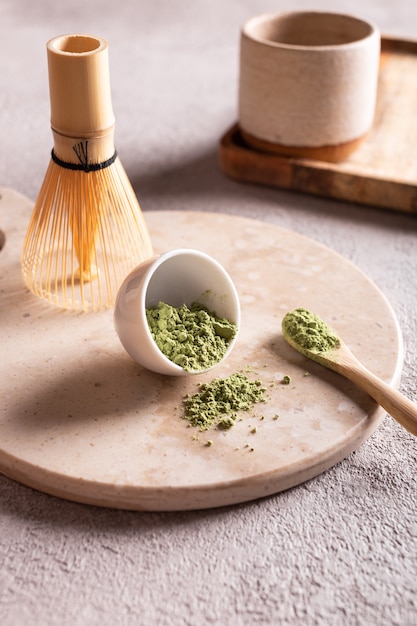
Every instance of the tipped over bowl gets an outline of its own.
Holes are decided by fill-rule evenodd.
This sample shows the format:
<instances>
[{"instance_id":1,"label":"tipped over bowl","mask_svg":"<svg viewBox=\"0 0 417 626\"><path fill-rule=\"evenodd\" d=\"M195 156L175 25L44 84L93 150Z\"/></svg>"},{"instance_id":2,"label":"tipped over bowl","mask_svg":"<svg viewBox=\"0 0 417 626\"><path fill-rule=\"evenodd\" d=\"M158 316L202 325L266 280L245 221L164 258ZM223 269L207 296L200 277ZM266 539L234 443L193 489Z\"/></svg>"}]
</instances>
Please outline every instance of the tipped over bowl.
<instances>
[{"instance_id":1,"label":"tipped over bowl","mask_svg":"<svg viewBox=\"0 0 417 626\"><path fill-rule=\"evenodd\" d=\"M135 361L149 370L162 374L176 376L199 374L217 366L229 356L236 342L240 324L240 303L236 288L230 276L219 262L201 251L190 249L175 249L143 262L126 277L119 289L116 299L114 314L114 326L124 348ZM212 358L195 365L198 354L202 354L207 347L200 342L207 341L206 335L214 333L216 344L225 343L224 350L207 346L211 350ZM200 329L195 324L185 327L174 324L185 309L187 320L196 315L203 325ZM197 356L193 359L177 353L182 349L180 342L184 341L184 352L190 347ZM174 348L172 357L164 345ZM166 317L170 317L168 330ZM161 306L161 318L158 317Z\"/></svg>"}]
</instances>

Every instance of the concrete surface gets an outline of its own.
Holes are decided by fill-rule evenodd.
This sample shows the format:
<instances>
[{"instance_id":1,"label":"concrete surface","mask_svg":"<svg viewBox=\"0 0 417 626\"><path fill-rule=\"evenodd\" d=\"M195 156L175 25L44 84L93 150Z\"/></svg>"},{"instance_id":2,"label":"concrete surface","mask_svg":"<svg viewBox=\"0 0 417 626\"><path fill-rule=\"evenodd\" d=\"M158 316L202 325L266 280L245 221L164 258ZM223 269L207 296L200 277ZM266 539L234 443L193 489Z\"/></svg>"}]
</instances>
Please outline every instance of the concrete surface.
<instances>
[{"instance_id":1,"label":"concrete surface","mask_svg":"<svg viewBox=\"0 0 417 626\"><path fill-rule=\"evenodd\" d=\"M416 475L416 440L389 417L361 448L331 470L294 489L250 504L199 512L146 514L121 512L78 505L44 495L0 476L0 621L4 626L37 625L190 625L251 626L255 624L412 626L417 623L415 585L417 564ZM416 401L417 221L413 216L328 201L233 182L225 178L217 166L217 140L236 118L239 28L245 19L262 11L302 8L348 11L374 20L384 33L417 38L417 5L414 0L288 1L157 0L153 2L77 0L65 4L52 1L1 0L0 11L0 183L34 199L44 178L51 147L45 42L55 35L73 32L97 33L109 41L117 149L137 192L143 210L173 209L221 211L249 216L301 232L333 248L367 272L389 299L398 317L405 343L405 361L401 389Z\"/></svg>"}]
</instances>

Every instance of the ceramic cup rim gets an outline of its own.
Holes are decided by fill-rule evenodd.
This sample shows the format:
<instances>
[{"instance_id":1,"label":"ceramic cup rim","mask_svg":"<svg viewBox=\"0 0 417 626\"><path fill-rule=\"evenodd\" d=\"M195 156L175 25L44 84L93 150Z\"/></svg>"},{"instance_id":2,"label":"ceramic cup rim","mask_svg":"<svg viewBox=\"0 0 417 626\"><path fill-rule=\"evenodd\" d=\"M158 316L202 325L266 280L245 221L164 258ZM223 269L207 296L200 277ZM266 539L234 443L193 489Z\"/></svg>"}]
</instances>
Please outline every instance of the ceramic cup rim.
<instances>
[{"instance_id":1,"label":"ceramic cup rim","mask_svg":"<svg viewBox=\"0 0 417 626\"><path fill-rule=\"evenodd\" d=\"M277 49L306 51L310 52L321 51L334 51L353 48L362 45L374 37L379 35L379 29L375 24L368 20L351 14L327 11L310 11L294 11L272 12L260 14L249 18L243 25L241 34L248 39L271 49ZM304 19L308 17L312 17L316 19L326 18L338 20L343 19L367 29L367 33L342 43L305 44L282 42L263 37L259 33L260 29L267 24L273 24L286 19Z\"/></svg>"}]
</instances>

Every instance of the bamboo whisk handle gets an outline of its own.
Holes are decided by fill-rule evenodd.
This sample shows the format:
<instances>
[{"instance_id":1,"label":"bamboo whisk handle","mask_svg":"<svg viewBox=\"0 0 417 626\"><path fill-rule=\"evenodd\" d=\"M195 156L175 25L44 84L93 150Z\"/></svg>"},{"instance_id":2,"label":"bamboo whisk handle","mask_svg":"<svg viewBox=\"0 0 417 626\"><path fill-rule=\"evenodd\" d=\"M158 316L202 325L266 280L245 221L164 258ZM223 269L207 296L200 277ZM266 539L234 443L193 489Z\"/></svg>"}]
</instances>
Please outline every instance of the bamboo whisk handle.
<instances>
[{"instance_id":1,"label":"bamboo whisk handle","mask_svg":"<svg viewBox=\"0 0 417 626\"><path fill-rule=\"evenodd\" d=\"M99 147L100 154L95 160L107 160L114 151L114 126L115 120L111 101L110 78L107 41L96 36L76 34L55 37L47 43L47 50L51 115L51 126L54 134L55 146L60 159L77 161L71 147L82 139L89 140L93 152L96 143Z\"/></svg>"}]
</instances>

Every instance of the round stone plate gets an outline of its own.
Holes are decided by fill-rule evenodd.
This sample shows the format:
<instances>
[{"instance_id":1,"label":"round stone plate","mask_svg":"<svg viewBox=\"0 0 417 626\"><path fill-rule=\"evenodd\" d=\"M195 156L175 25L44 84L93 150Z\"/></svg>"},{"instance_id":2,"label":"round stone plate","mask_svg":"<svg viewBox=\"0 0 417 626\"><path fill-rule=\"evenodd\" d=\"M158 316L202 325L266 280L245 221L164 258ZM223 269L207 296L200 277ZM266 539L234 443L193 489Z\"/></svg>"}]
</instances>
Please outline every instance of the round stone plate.
<instances>
[{"instance_id":1,"label":"round stone plate","mask_svg":"<svg viewBox=\"0 0 417 626\"><path fill-rule=\"evenodd\" d=\"M398 384L402 365L402 345L398 325L390 305L369 278L343 257L306 237L266 223L224 214L165 211L144 213L156 253L181 246L199 249L218 259L232 276L241 298L242 322L237 345L226 363L203 375L173 378L156 375L138 366L125 352L114 330L111 310L96 315L61 311L27 292L20 275L20 252L32 205L24 196L3 188L0 201L1 229L5 234L5 244L0 253L0 310L1 332L0 357L0 471L23 484L62 498L95 505L135 510L182 510L214 507L248 501L284 490L314 477L348 455L368 438L386 414L365 394L344 378L304 358L287 345L281 334L281 319L287 311L300 306L309 308L330 323L367 367L388 383ZM243 415L227 432L214 429L201 433L180 416L183 396L197 392L200 383L244 370L250 379L259 378L267 389L267 400ZM290 384L282 384L284 376L290 376Z\"/></svg>"}]
</instances>

